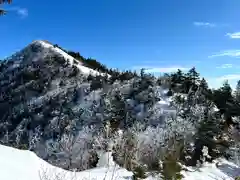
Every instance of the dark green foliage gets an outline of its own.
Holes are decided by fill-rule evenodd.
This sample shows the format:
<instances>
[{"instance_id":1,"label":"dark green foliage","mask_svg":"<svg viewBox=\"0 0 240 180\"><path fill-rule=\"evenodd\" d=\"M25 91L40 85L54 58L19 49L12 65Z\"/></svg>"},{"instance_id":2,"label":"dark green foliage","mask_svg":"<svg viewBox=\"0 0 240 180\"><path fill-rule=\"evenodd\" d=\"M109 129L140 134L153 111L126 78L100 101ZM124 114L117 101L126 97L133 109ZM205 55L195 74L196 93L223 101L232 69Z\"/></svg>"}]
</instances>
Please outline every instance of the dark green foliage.
<instances>
[{"instance_id":1,"label":"dark green foliage","mask_svg":"<svg viewBox=\"0 0 240 180\"><path fill-rule=\"evenodd\" d=\"M120 80L122 81L132 79L132 78L137 76L137 74L138 73L129 71L121 72L120 71L107 68L107 67L96 60L91 58L85 58L78 52L71 51L67 51L60 47L56 45L56 47L57 47L63 50L68 53L68 54L76 59L75 61L74 59L74 64L77 64L76 60L80 61L85 66L98 71L104 73L110 74L111 76L110 82L112 83L116 80Z\"/></svg>"},{"instance_id":2,"label":"dark green foliage","mask_svg":"<svg viewBox=\"0 0 240 180\"><path fill-rule=\"evenodd\" d=\"M113 94L110 100L111 104L111 109L106 109L110 115L110 119L108 119L110 123L111 128L113 131L119 128L123 125L125 128L127 125L126 119L126 115L125 102L123 97L120 93L116 93L114 96Z\"/></svg>"},{"instance_id":3,"label":"dark green foliage","mask_svg":"<svg viewBox=\"0 0 240 180\"><path fill-rule=\"evenodd\" d=\"M145 168L141 166L138 166L133 169L133 175L134 173L133 178L134 179L136 179L137 180L138 178L143 179L147 178L146 173L146 172Z\"/></svg>"},{"instance_id":4,"label":"dark green foliage","mask_svg":"<svg viewBox=\"0 0 240 180\"><path fill-rule=\"evenodd\" d=\"M90 74L89 74L87 78L87 81L91 81L94 80L94 76Z\"/></svg>"},{"instance_id":5,"label":"dark green foliage","mask_svg":"<svg viewBox=\"0 0 240 180\"><path fill-rule=\"evenodd\" d=\"M72 70L69 75L70 79L72 77L76 77L79 73L80 72L78 68L74 65L72 66Z\"/></svg>"},{"instance_id":6,"label":"dark green foliage","mask_svg":"<svg viewBox=\"0 0 240 180\"><path fill-rule=\"evenodd\" d=\"M90 87L91 91L93 91L99 89L103 87L103 78L100 76L95 76L97 77L93 77L93 79L92 79Z\"/></svg>"},{"instance_id":7,"label":"dark green foliage","mask_svg":"<svg viewBox=\"0 0 240 180\"><path fill-rule=\"evenodd\" d=\"M173 96L173 92L170 88L166 95L169 96Z\"/></svg>"},{"instance_id":8,"label":"dark green foliage","mask_svg":"<svg viewBox=\"0 0 240 180\"><path fill-rule=\"evenodd\" d=\"M99 159L98 155L96 151L91 151L90 153L89 164L89 168L93 168L97 167L97 164Z\"/></svg>"},{"instance_id":9,"label":"dark green foliage","mask_svg":"<svg viewBox=\"0 0 240 180\"><path fill-rule=\"evenodd\" d=\"M59 63L59 64L63 64L66 63L66 59L65 61L64 57L62 57L54 56L53 59L55 61Z\"/></svg>"},{"instance_id":10,"label":"dark green foliage","mask_svg":"<svg viewBox=\"0 0 240 180\"><path fill-rule=\"evenodd\" d=\"M234 179L236 180L240 180L240 176L239 176Z\"/></svg>"},{"instance_id":11,"label":"dark green foliage","mask_svg":"<svg viewBox=\"0 0 240 180\"><path fill-rule=\"evenodd\" d=\"M159 159L156 159L152 160L151 164L148 165L148 170L151 171L160 171L161 170L159 162Z\"/></svg>"},{"instance_id":12,"label":"dark green foliage","mask_svg":"<svg viewBox=\"0 0 240 180\"><path fill-rule=\"evenodd\" d=\"M219 110L222 115L223 113L226 124L228 126L232 124L236 124L232 121L232 117L235 116L240 116L240 112L239 110L240 106L239 103L237 103L232 94L232 90L230 86L227 81L223 84L223 86L218 89L213 91L211 98L211 100L215 103Z\"/></svg>"},{"instance_id":13,"label":"dark green foliage","mask_svg":"<svg viewBox=\"0 0 240 180\"><path fill-rule=\"evenodd\" d=\"M225 151L228 149L230 144L226 141L224 140L222 136L223 136L224 128L220 121L219 117L216 115L209 112L208 108L206 108L205 111L203 119L200 123L195 137L195 148L192 160L192 164L190 165L196 165L197 161L197 160L201 160L203 156L202 151L202 150L204 146L208 147L208 154L212 157L206 160L212 162L212 160L224 155Z\"/></svg>"},{"instance_id":14,"label":"dark green foliage","mask_svg":"<svg viewBox=\"0 0 240 180\"><path fill-rule=\"evenodd\" d=\"M173 152L169 152L165 157L165 158L163 162L163 168L162 172L163 178L165 180L181 180L183 177L180 172L181 172L181 167L178 162L178 154L176 154Z\"/></svg>"},{"instance_id":15,"label":"dark green foliage","mask_svg":"<svg viewBox=\"0 0 240 180\"><path fill-rule=\"evenodd\" d=\"M236 90L235 95L236 93L236 100L239 104L240 102L240 79L237 83Z\"/></svg>"},{"instance_id":16,"label":"dark green foliage","mask_svg":"<svg viewBox=\"0 0 240 180\"><path fill-rule=\"evenodd\" d=\"M208 85L205 79L203 77L200 82L199 88L200 87L205 90L207 90L208 89Z\"/></svg>"}]
</instances>

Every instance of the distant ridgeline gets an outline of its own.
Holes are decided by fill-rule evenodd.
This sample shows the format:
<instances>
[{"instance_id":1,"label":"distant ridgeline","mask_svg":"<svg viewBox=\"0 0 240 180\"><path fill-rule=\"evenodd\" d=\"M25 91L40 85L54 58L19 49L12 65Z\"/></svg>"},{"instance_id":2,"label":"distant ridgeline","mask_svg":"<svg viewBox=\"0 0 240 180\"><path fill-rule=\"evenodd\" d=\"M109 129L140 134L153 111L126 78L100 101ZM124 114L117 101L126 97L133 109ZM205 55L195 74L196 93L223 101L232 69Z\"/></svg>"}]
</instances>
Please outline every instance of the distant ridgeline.
<instances>
[{"instance_id":1,"label":"distant ridgeline","mask_svg":"<svg viewBox=\"0 0 240 180\"><path fill-rule=\"evenodd\" d=\"M84 58L79 52L69 51L63 48L56 44L54 44L54 47L57 47L65 52L77 60L78 60L84 64L84 66L85 66L103 73L106 73L112 76L116 77L116 79L125 80L127 80L132 79L132 78L137 76L137 74L136 72L128 71L120 71L117 69L108 68L104 65L96 60L91 58Z\"/></svg>"}]
</instances>

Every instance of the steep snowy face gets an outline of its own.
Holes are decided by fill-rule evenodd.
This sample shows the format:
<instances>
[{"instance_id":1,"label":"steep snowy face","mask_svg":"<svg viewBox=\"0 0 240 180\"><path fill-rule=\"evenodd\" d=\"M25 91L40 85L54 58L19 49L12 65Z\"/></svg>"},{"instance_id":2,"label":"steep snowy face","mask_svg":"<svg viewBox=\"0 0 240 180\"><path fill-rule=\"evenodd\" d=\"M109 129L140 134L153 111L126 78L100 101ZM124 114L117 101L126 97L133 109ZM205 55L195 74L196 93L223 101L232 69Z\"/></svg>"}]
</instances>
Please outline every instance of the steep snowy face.
<instances>
[{"instance_id":1,"label":"steep snowy face","mask_svg":"<svg viewBox=\"0 0 240 180\"><path fill-rule=\"evenodd\" d=\"M40 45L45 49L49 49L51 51L55 52L55 53L60 55L66 59L71 65L74 65L84 74L90 75L88 74L97 75L104 75L106 74L102 73L99 72L84 66L83 63L75 59L71 56L58 47L55 46L48 42L41 40L37 40L39 41L34 41L30 44L36 45Z\"/></svg>"},{"instance_id":2,"label":"steep snowy face","mask_svg":"<svg viewBox=\"0 0 240 180\"><path fill-rule=\"evenodd\" d=\"M38 41L34 41L25 48L22 50L7 58L5 59L12 62L13 63L11 67L9 67L9 71L10 70L19 66L22 60L29 62L35 62L43 59L48 56L60 56L66 60L71 66L74 66L78 68L83 75L88 75L90 74L94 76L95 75L102 75L104 76L105 74L84 66L83 62L79 62L81 61L75 59L71 56L58 47L53 45L50 43L46 41L40 40L36 40Z\"/></svg>"},{"instance_id":3,"label":"steep snowy face","mask_svg":"<svg viewBox=\"0 0 240 180\"><path fill-rule=\"evenodd\" d=\"M0 138L3 138L7 132L9 137L16 138L16 134L20 129L23 133L23 139L28 139L25 137L29 136L29 132L26 130L32 130L38 126L44 127L49 125L50 121L59 122L63 123L65 118L69 118L63 115L68 113L66 109L74 109L77 105L81 104L81 108L76 109L74 116L72 115L76 119L79 114L81 114L82 109L91 104L84 101L83 97L93 96L92 95L89 90L90 84L87 80L87 74L98 75L98 72L83 66L81 62L77 61L62 50L44 41L34 41L24 49L16 53L0 63ZM52 134L53 129L49 128L46 134L47 137L59 135L59 131Z\"/></svg>"}]
</instances>

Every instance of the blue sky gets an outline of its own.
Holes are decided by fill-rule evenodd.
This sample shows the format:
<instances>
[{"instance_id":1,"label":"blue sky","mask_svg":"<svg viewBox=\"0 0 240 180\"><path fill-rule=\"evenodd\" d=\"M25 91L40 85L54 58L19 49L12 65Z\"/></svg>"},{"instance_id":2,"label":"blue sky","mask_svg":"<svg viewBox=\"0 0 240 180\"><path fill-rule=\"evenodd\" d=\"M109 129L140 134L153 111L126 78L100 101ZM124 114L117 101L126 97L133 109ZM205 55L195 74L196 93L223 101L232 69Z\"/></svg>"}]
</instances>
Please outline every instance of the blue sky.
<instances>
[{"instance_id":1,"label":"blue sky","mask_svg":"<svg viewBox=\"0 0 240 180\"><path fill-rule=\"evenodd\" d=\"M76 0L71 3L66 3L69 1L50 0L52 1L13 0L13 4L4 7L10 11L8 15L0 18L0 29L1 39L0 58L3 58L22 48L34 40L39 39L43 39L58 44L66 49L78 51L84 56L95 58L110 67L122 69L133 69L148 68L149 72L158 73L168 72L178 68L187 69L195 66L202 76L206 77L212 87L219 87L225 78L235 87L236 81L240 79L240 13L239 9L240 5L240 0L233 0L229 1L225 0L185 0L181 1L177 0Z\"/></svg>"}]
</instances>

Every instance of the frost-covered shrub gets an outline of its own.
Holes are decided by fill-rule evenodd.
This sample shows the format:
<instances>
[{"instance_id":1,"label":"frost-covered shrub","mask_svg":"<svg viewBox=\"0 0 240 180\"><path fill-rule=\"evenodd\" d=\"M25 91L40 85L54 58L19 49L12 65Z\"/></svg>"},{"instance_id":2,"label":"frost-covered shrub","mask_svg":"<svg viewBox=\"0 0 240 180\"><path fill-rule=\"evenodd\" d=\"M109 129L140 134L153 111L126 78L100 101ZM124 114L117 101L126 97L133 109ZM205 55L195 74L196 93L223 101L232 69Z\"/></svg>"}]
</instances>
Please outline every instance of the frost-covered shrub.
<instances>
[{"instance_id":1,"label":"frost-covered shrub","mask_svg":"<svg viewBox=\"0 0 240 180\"><path fill-rule=\"evenodd\" d=\"M164 157L163 166L162 174L164 179L171 180L181 180L183 176L181 175L180 170L181 172L181 167L179 163L178 164L179 159L178 157L179 155L177 151L177 153L175 152L168 152L165 158Z\"/></svg>"},{"instance_id":2,"label":"frost-covered shrub","mask_svg":"<svg viewBox=\"0 0 240 180\"><path fill-rule=\"evenodd\" d=\"M172 146L177 142L181 142L182 146L181 147L181 153L178 154L178 160L182 154L184 147L188 144L193 141L192 138L193 134L191 133L196 130L194 128L189 122L178 117L177 119L168 120L167 124L163 124L156 127L150 127L152 126L144 127L146 125L136 124L128 130L131 132L131 135L127 134L123 134L122 138L116 142L117 151L116 156L119 162L124 161L123 157L119 154L124 154L127 149L127 153L135 153L130 155L131 161L138 165L147 165L148 170L160 170L160 161L164 160L165 156L169 150L175 151L175 146ZM131 146L125 142L131 136ZM125 147L131 148L131 151Z\"/></svg>"},{"instance_id":3,"label":"frost-covered shrub","mask_svg":"<svg viewBox=\"0 0 240 180\"><path fill-rule=\"evenodd\" d=\"M233 141L229 150L231 155L231 157L235 164L236 163L239 167L240 165L240 133L239 129L238 129L235 127L230 127L230 130L229 130L231 137Z\"/></svg>"},{"instance_id":4,"label":"frost-covered shrub","mask_svg":"<svg viewBox=\"0 0 240 180\"><path fill-rule=\"evenodd\" d=\"M73 170L71 169L84 170L90 168L92 168L96 166L98 159L96 149L94 149L93 144L94 127L85 127L80 131L76 133L78 134L67 133L63 134L58 141L53 141L51 140L46 143L48 154L51 157L52 163L57 164L57 165L66 169Z\"/></svg>"},{"instance_id":5,"label":"frost-covered shrub","mask_svg":"<svg viewBox=\"0 0 240 180\"><path fill-rule=\"evenodd\" d=\"M173 180L178 180L182 179L181 170L182 169L180 163L179 163L183 148L183 146L182 142L178 142L174 137L172 138L171 139L171 143L167 146L169 146L168 152L165 153L162 164L162 174L164 179Z\"/></svg>"},{"instance_id":6,"label":"frost-covered shrub","mask_svg":"<svg viewBox=\"0 0 240 180\"><path fill-rule=\"evenodd\" d=\"M236 177L235 176L235 180L240 180L240 176Z\"/></svg>"},{"instance_id":7,"label":"frost-covered shrub","mask_svg":"<svg viewBox=\"0 0 240 180\"><path fill-rule=\"evenodd\" d=\"M136 156L136 151L138 150L136 147L136 140L134 134L133 135L130 131L126 131L120 138L116 140L116 143L114 147L113 148L113 157L116 162L117 163L121 166L131 171L136 167L137 167Z\"/></svg>"}]
</instances>

